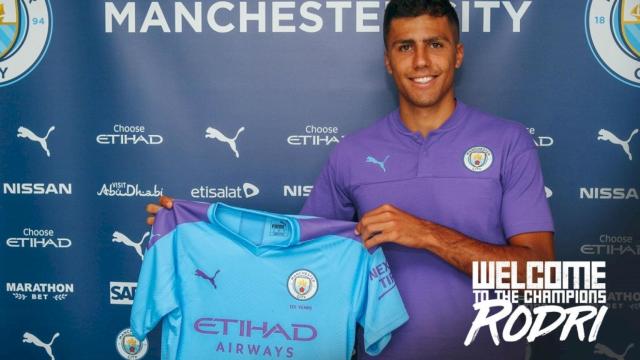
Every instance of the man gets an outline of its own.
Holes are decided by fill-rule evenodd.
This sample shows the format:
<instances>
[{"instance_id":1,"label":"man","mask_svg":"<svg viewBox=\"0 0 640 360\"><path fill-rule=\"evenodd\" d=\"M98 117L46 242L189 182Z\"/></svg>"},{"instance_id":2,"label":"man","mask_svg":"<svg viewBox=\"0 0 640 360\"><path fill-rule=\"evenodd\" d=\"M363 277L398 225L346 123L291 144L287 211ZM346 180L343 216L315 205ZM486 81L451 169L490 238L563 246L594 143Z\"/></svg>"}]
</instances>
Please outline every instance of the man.
<instances>
[{"instance_id":1,"label":"man","mask_svg":"<svg viewBox=\"0 0 640 360\"><path fill-rule=\"evenodd\" d=\"M411 319L393 334L390 344L378 358L389 359L507 359L524 357L523 345L501 342L500 348L494 346L485 329L468 348L462 344L475 315L470 275L472 260L528 261L553 259L553 224L546 199L540 166L535 145L522 125L485 114L456 100L453 87L455 70L462 65L465 50L459 39L458 17L447 0L390 0L384 18L385 65L398 90L399 108L367 128L346 137L336 146L303 207L302 214L345 220L359 219L356 229L367 247L382 245ZM361 350L358 357L367 358Z\"/></svg>"}]
</instances>

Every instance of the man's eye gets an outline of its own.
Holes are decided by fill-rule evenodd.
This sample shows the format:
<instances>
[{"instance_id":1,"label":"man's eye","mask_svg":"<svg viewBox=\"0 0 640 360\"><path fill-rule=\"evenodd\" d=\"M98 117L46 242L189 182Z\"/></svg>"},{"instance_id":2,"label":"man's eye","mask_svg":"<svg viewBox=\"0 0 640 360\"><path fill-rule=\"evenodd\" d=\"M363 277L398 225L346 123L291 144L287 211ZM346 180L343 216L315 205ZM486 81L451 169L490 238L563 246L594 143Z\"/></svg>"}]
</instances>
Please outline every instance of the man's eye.
<instances>
[{"instance_id":1,"label":"man's eye","mask_svg":"<svg viewBox=\"0 0 640 360\"><path fill-rule=\"evenodd\" d=\"M432 48L442 48L443 46L443 44L439 42L431 42L430 45Z\"/></svg>"},{"instance_id":2,"label":"man's eye","mask_svg":"<svg viewBox=\"0 0 640 360\"><path fill-rule=\"evenodd\" d=\"M411 45L409 44L402 44L397 48L402 52L406 52L411 50Z\"/></svg>"}]
</instances>

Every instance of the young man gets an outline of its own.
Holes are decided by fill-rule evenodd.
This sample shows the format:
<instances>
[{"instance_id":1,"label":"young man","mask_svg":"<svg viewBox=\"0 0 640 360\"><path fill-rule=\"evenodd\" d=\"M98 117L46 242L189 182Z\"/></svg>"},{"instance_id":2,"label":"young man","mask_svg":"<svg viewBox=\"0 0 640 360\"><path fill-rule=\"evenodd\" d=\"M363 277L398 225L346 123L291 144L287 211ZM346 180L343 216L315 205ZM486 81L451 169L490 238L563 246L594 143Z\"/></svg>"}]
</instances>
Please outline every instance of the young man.
<instances>
[{"instance_id":1,"label":"young man","mask_svg":"<svg viewBox=\"0 0 640 360\"><path fill-rule=\"evenodd\" d=\"M360 219L356 229L367 247L382 245L410 317L409 321L393 334L391 342L377 359L508 359L524 357L524 345L501 342L499 347L494 346L485 329L468 348L462 344L475 316L470 276L472 260L527 261L553 259L553 224L544 192L542 175L535 145L523 125L485 114L456 100L453 88L455 70L462 65L465 50L459 40L458 16L447 0L391 0L387 7L384 20L385 64L397 87L400 108L366 128L345 138L333 151L301 213L334 219ZM149 204L148 210L152 215L159 206ZM160 202L166 207L170 206L170 199L164 198ZM368 357L363 351L359 351L359 358Z\"/></svg>"},{"instance_id":2,"label":"young man","mask_svg":"<svg viewBox=\"0 0 640 360\"><path fill-rule=\"evenodd\" d=\"M475 316L470 275L473 260L525 261L553 259L553 225L545 194L540 166L535 145L522 125L485 114L456 100L453 87L455 70L462 65L465 50L460 42L457 14L447 0L391 0L387 7L384 20L385 64L397 87L400 108L367 128L345 138L333 151L302 210L302 214L338 219L360 219L356 229L367 247L382 245L410 316L408 323L394 333L391 343L378 358L391 359L437 359L520 358L524 356L523 344L504 344L495 348L486 330L466 349L463 342Z\"/></svg>"}]
</instances>

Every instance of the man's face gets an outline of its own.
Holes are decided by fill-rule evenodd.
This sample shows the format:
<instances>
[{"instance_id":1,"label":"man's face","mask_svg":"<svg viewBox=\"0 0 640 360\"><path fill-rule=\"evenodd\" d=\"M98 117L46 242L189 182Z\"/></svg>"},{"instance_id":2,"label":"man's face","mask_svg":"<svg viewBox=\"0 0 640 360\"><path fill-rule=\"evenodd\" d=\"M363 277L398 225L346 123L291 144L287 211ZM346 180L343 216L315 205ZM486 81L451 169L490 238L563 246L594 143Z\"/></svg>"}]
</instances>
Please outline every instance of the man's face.
<instances>
[{"instance_id":1,"label":"man's face","mask_svg":"<svg viewBox=\"0 0 640 360\"><path fill-rule=\"evenodd\" d=\"M387 48L385 52L385 64L388 71L393 77L398 90L401 106L424 108L437 107L443 103L443 99L453 99L453 85L455 69L461 66L464 54L463 46L457 42L452 28L449 24L446 17L434 17L426 15L416 17L396 18L391 22L387 38Z\"/></svg>"}]
</instances>

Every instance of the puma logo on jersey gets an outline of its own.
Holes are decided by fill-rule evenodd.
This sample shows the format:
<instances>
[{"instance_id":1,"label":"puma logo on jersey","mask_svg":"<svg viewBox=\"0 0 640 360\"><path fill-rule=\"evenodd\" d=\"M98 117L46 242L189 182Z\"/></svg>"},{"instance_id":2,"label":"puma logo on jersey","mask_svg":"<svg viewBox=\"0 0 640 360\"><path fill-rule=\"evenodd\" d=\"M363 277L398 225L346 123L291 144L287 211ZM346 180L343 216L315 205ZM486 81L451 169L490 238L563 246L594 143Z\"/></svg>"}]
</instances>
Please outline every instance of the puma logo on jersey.
<instances>
[{"instance_id":1,"label":"puma logo on jersey","mask_svg":"<svg viewBox=\"0 0 640 360\"><path fill-rule=\"evenodd\" d=\"M629 144L632 138L638 133L639 129L634 129L626 141L623 141L616 136L616 135L609 131L605 129L599 130L597 140L609 141L613 144L621 146L623 150L628 156L630 161L632 159L632 155L630 151Z\"/></svg>"},{"instance_id":2,"label":"puma logo on jersey","mask_svg":"<svg viewBox=\"0 0 640 360\"><path fill-rule=\"evenodd\" d=\"M217 288L217 284L216 286L215 279L216 277L220 271L221 270L217 270L213 276L211 277L202 271L198 269L196 269L195 275L202 278L207 280L213 285L216 290Z\"/></svg>"},{"instance_id":3,"label":"puma logo on jersey","mask_svg":"<svg viewBox=\"0 0 640 360\"><path fill-rule=\"evenodd\" d=\"M217 140L224 143L227 143L238 159L239 157L239 153L237 149L236 141L240 133L246 129L244 127L240 127L237 131L235 137L231 138L227 137L218 130L209 126L206 130L205 138L209 138Z\"/></svg>"},{"instance_id":4,"label":"puma logo on jersey","mask_svg":"<svg viewBox=\"0 0 640 360\"><path fill-rule=\"evenodd\" d=\"M48 137L53 130L55 130L55 126L50 127L47 133L43 138L38 136L30 130L22 126L21 125L18 129L17 137L22 138L26 138L32 141L39 143L47 155L47 157L50 157L50 152L48 148L47 141Z\"/></svg>"},{"instance_id":5,"label":"puma logo on jersey","mask_svg":"<svg viewBox=\"0 0 640 360\"><path fill-rule=\"evenodd\" d=\"M366 161L368 163L372 163L377 165L384 171L382 172L386 172L385 164L388 159L391 156L387 155L384 159L385 160L380 161L375 158L372 156L367 156Z\"/></svg>"},{"instance_id":6,"label":"puma logo on jersey","mask_svg":"<svg viewBox=\"0 0 640 360\"><path fill-rule=\"evenodd\" d=\"M26 331L23 335L22 343L29 343L42 348L46 351L50 358L50 360L55 360L52 350L52 345L54 341L60 334L56 332L49 343L45 343L38 338L34 335Z\"/></svg>"}]
</instances>

